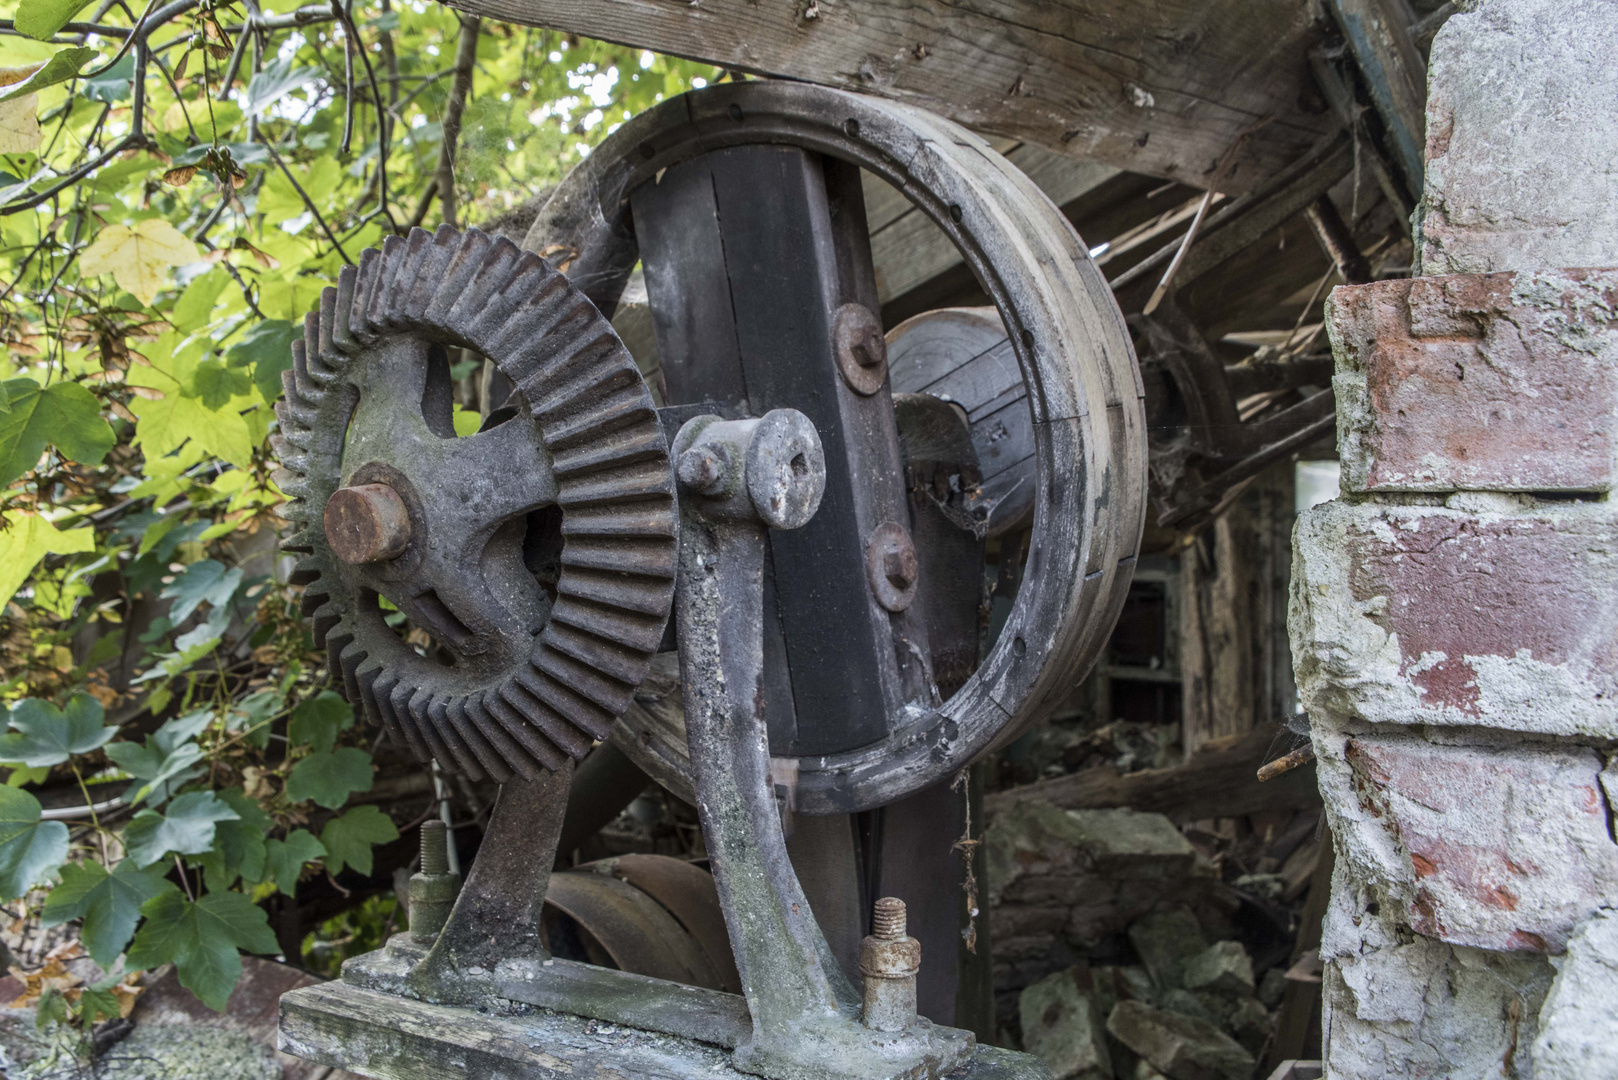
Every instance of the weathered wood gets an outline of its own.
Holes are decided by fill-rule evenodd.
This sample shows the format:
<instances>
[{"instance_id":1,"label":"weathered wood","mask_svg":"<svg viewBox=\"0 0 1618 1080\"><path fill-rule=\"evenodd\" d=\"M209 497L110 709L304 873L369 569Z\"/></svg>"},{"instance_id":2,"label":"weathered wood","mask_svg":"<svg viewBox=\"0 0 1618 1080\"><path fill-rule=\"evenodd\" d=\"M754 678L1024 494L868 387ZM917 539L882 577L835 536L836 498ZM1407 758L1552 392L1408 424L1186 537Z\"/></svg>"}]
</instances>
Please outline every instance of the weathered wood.
<instances>
[{"instance_id":1,"label":"weathered wood","mask_svg":"<svg viewBox=\"0 0 1618 1080\"><path fill-rule=\"evenodd\" d=\"M709 0L694 4L653 0L454 0L455 7L509 21L554 28L751 72L788 77L896 99L927 108L974 129L1025 141L1109 166L1202 184L1238 135L1266 117L1270 121L1246 139L1225 188L1242 192L1290 162L1330 127L1324 114L1307 111L1315 98L1301 57L1320 35L1310 6L1293 0L1153 0L1103 6L1077 0L986 0L966 6L937 0Z\"/></svg>"},{"instance_id":2,"label":"weathered wood","mask_svg":"<svg viewBox=\"0 0 1618 1080\"><path fill-rule=\"evenodd\" d=\"M527 1015L499 1016L330 983L293 991L281 999L280 1049L300 1057L358 1072L378 1080L443 1080L447 1077L472 1077L490 1080L578 1080L582 1077L609 1076L626 1080L668 1080L672 1077L704 1077L710 1080L752 1080L733 1066L728 1053L712 1045L609 1025L546 1010ZM965 1068L952 1075L958 1080L1040 1080L1050 1074L1032 1057L979 1045Z\"/></svg>"},{"instance_id":3,"label":"weathered wood","mask_svg":"<svg viewBox=\"0 0 1618 1080\"><path fill-rule=\"evenodd\" d=\"M1182 765L1123 774L1111 767L1095 768L991 794L985 798L986 811L991 817L1022 799L1042 799L1067 809L1127 806L1136 810L1161 812L1177 820L1237 816L1275 809L1301 809L1321 805L1313 766L1305 766L1266 783L1256 781L1257 768L1290 747L1290 736L1278 725L1265 722L1244 736L1213 739Z\"/></svg>"},{"instance_id":4,"label":"weathered wood","mask_svg":"<svg viewBox=\"0 0 1618 1080\"><path fill-rule=\"evenodd\" d=\"M897 191L866 173L864 179L868 208L881 210L882 216L869 212L872 256L876 267L879 298L883 305L962 263L962 255L948 237ZM1119 174L1120 170L1097 162L1081 162L1028 143L1009 149L1005 155L1059 207L1070 204Z\"/></svg>"},{"instance_id":5,"label":"weathered wood","mask_svg":"<svg viewBox=\"0 0 1618 1080\"><path fill-rule=\"evenodd\" d=\"M1206 743L1222 736L1239 736L1252 729L1254 722L1254 656L1252 626L1256 614L1249 589L1253 569L1248 562L1255 551L1252 523L1240 502L1219 516L1181 557L1181 598L1182 747L1192 756Z\"/></svg>"}]
</instances>

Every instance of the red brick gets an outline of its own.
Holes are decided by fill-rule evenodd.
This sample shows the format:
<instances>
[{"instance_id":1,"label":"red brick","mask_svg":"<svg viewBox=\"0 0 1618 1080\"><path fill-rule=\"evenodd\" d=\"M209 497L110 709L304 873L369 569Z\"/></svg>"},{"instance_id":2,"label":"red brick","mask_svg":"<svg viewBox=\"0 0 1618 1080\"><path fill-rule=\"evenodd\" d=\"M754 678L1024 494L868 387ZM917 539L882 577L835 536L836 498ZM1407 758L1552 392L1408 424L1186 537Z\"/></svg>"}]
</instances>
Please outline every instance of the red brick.
<instances>
[{"instance_id":1,"label":"red brick","mask_svg":"<svg viewBox=\"0 0 1618 1080\"><path fill-rule=\"evenodd\" d=\"M1333 502L1299 518L1293 620L1295 670L1302 700L1311 711L1395 724L1473 725L1549 734L1618 738L1618 516L1603 503L1546 504L1514 512L1474 513L1443 508Z\"/></svg>"},{"instance_id":2,"label":"red brick","mask_svg":"<svg viewBox=\"0 0 1618 1080\"><path fill-rule=\"evenodd\" d=\"M1383 831L1404 859L1381 868L1381 887L1407 900L1406 919L1415 931L1453 943L1507 951L1561 952L1578 919L1618 899L1618 856L1598 778L1602 763L1592 750L1524 747L1505 749L1443 746L1404 736L1356 736L1348 741L1346 755L1364 818L1355 827Z\"/></svg>"},{"instance_id":3,"label":"red brick","mask_svg":"<svg viewBox=\"0 0 1618 1080\"><path fill-rule=\"evenodd\" d=\"M1484 274L1396 280L1335 289L1326 315L1339 366L1336 385L1344 487L1356 491L1604 491L1612 488L1618 451L1618 268Z\"/></svg>"}]
</instances>

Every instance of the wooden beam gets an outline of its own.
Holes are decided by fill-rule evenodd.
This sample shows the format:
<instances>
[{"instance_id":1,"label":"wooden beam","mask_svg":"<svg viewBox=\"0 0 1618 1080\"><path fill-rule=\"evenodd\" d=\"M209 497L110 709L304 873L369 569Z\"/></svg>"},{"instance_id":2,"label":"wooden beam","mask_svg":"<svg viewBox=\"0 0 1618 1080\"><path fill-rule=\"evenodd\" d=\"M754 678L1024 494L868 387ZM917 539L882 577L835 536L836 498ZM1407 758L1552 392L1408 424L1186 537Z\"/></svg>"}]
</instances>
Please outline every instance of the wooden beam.
<instances>
[{"instance_id":1,"label":"wooden beam","mask_svg":"<svg viewBox=\"0 0 1618 1080\"><path fill-rule=\"evenodd\" d=\"M1404 0L1331 0L1331 7L1341 27L1389 136L1390 148L1411 192L1419 198L1423 187L1424 165L1426 76L1425 63L1410 31L1410 11Z\"/></svg>"},{"instance_id":2,"label":"wooden beam","mask_svg":"<svg viewBox=\"0 0 1618 1080\"><path fill-rule=\"evenodd\" d=\"M980 0L968 4L937 0L451 0L454 7L493 18L566 31L760 74L787 77L900 100L933 110L978 131L1035 143L1074 157L1201 186L1209 182L1214 165L1242 133L1267 120L1244 141L1225 191L1239 194L1294 160L1334 124L1310 84L1304 54L1321 36L1309 4L1286 0Z\"/></svg>"},{"instance_id":3,"label":"wooden beam","mask_svg":"<svg viewBox=\"0 0 1618 1080\"><path fill-rule=\"evenodd\" d=\"M1040 798L1065 809L1122 807L1163 813L1177 821L1236 816L1267 810L1308 808L1321 804L1313 763L1261 784L1256 778L1257 768L1291 749L1292 738L1279 725L1265 722L1247 734L1213 739L1181 766L1121 773L1111 766L1090 769L986 795L985 811L991 818L1017 801Z\"/></svg>"}]
</instances>

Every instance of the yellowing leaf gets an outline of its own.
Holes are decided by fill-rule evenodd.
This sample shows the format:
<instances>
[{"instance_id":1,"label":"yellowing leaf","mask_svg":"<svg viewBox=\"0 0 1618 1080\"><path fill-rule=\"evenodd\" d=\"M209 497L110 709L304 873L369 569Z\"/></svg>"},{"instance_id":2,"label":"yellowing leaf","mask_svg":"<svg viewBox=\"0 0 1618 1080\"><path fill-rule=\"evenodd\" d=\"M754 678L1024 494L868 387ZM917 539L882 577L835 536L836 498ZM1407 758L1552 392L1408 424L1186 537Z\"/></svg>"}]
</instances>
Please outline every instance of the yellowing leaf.
<instances>
[{"instance_id":1,"label":"yellowing leaf","mask_svg":"<svg viewBox=\"0 0 1618 1080\"><path fill-rule=\"evenodd\" d=\"M200 255L195 244L167 222L160 219L148 219L133 226L109 225L102 230L80 258L81 271L92 276L111 272L117 284L146 304L150 304L167 277L167 268L199 261Z\"/></svg>"},{"instance_id":2,"label":"yellowing leaf","mask_svg":"<svg viewBox=\"0 0 1618 1080\"><path fill-rule=\"evenodd\" d=\"M0 153L30 153L38 150L42 142L42 134L37 118L38 94L30 94L22 97L0 102Z\"/></svg>"},{"instance_id":3,"label":"yellowing leaf","mask_svg":"<svg viewBox=\"0 0 1618 1080\"><path fill-rule=\"evenodd\" d=\"M3 515L6 527L0 534L0 608L4 607L37 563L49 552L66 553L85 552L94 550L94 531L91 527L60 531L44 518L20 511L11 511Z\"/></svg>"}]
</instances>

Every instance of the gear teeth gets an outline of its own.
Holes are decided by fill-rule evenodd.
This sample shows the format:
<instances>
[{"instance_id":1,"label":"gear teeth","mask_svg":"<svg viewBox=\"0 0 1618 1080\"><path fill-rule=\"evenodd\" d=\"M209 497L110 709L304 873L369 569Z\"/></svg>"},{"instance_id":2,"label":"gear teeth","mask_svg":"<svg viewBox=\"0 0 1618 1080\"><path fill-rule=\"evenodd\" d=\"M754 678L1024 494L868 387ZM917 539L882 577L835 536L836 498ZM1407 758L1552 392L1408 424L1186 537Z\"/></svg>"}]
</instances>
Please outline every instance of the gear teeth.
<instances>
[{"instance_id":1,"label":"gear teeth","mask_svg":"<svg viewBox=\"0 0 1618 1080\"><path fill-rule=\"evenodd\" d=\"M578 666L554 650L536 649L528 668L515 674L515 682L531 695L554 711L564 720L593 739L605 738L613 721L622 710L614 711L576 689L571 682L591 682L572 669ZM633 692L625 688L610 688L623 691L624 709ZM602 693L611 702L617 697L611 693ZM564 678L555 677L558 670L564 673ZM600 692L608 687L592 686ZM597 676L595 682L605 682Z\"/></svg>"},{"instance_id":2,"label":"gear teeth","mask_svg":"<svg viewBox=\"0 0 1618 1080\"><path fill-rule=\"evenodd\" d=\"M551 620L602 640L600 650L588 641L565 644L560 637L550 643L586 663L632 686L640 680L646 659L656 650L663 636L663 620L588 602L565 594L559 596L551 611ZM565 635L569 640L575 635Z\"/></svg>"},{"instance_id":3,"label":"gear teeth","mask_svg":"<svg viewBox=\"0 0 1618 1080\"><path fill-rule=\"evenodd\" d=\"M348 682L343 676L342 653L356 640L351 626L343 625L336 625L328 630L324 644L327 652L328 671L335 688L352 704L358 705L357 697L350 696Z\"/></svg>"},{"instance_id":4,"label":"gear teeth","mask_svg":"<svg viewBox=\"0 0 1618 1080\"><path fill-rule=\"evenodd\" d=\"M459 246L449 260L442 281L438 284L430 301L425 305L422 320L427 325L448 326L449 314L454 305L463 295L482 267L484 254L492 244L492 240L480 230L470 229L462 238Z\"/></svg>"},{"instance_id":5,"label":"gear teeth","mask_svg":"<svg viewBox=\"0 0 1618 1080\"><path fill-rule=\"evenodd\" d=\"M468 716L485 728L489 725L498 725L520 744L528 756L545 769L553 771L561 767L568 756L543 734L538 725L515 713L493 693L479 693L468 698L465 705Z\"/></svg>"},{"instance_id":6,"label":"gear teeth","mask_svg":"<svg viewBox=\"0 0 1618 1080\"><path fill-rule=\"evenodd\" d=\"M514 773L527 781L538 778L540 769L521 746L512 740L498 724L489 722L480 714L468 709L466 700L457 696L444 702L443 711L448 721L467 734L469 744L477 743L487 746L492 756L491 760L480 758L489 774L500 783L506 783Z\"/></svg>"},{"instance_id":7,"label":"gear teeth","mask_svg":"<svg viewBox=\"0 0 1618 1080\"><path fill-rule=\"evenodd\" d=\"M402 747L407 746L404 736L391 716L384 716L378 706L375 685L384 670L380 659L369 658L357 668L354 675L366 720L374 726L383 728L396 743Z\"/></svg>"},{"instance_id":8,"label":"gear teeth","mask_svg":"<svg viewBox=\"0 0 1618 1080\"><path fill-rule=\"evenodd\" d=\"M535 415L545 430L545 446L553 452L566 449L590 439L608 439L616 432L637 423L657 423L656 412L643 385L625 385L617 390L567 409L543 413L535 409Z\"/></svg>"},{"instance_id":9,"label":"gear teeth","mask_svg":"<svg viewBox=\"0 0 1618 1080\"><path fill-rule=\"evenodd\" d=\"M410 708L410 702L417 696L418 687L401 679L395 682L388 695L389 704L404 729L416 732L418 738L426 744L431 758L436 760L444 768L453 772L461 772L460 758L452 752L438 731L429 723L424 723Z\"/></svg>"},{"instance_id":10,"label":"gear teeth","mask_svg":"<svg viewBox=\"0 0 1618 1080\"><path fill-rule=\"evenodd\" d=\"M407 302L416 285L418 275L427 271L425 258L432 243L433 235L423 228L413 227L392 258L393 265L383 290L383 303L381 315L388 329L396 331L411 328L411 320L408 314Z\"/></svg>"},{"instance_id":11,"label":"gear teeth","mask_svg":"<svg viewBox=\"0 0 1618 1080\"><path fill-rule=\"evenodd\" d=\"M573 319L583 326L597 315L596 309L580 297L564 276L553 272L545 278L521 304L502 328L487 342L490 354L508 358L501 366L515 382L519 382L554 354L555 348L548 343L554 334L561 333L563 324Z\"/></svg>"},{"instance_id":12,"label":"gear teeth","mask_svg":"<svg viewBox=\"0 0 1618 1080\"><path fill-rule=\"evenodd\" d=\"M667 458L658 460L631 461L611 468L560 481L558 488L557 503L565 509L595 505L611 505L632 500L661 497L672 500L674 485Z\"/></svg>"},{"instance_id":13,"label":"gear teeth","mask_svg":"<svg viewBox=\"0 0 1618 1080\"><path fill-rule=\"evenodd\" d=\"M340 625L344 617L342 609L332 600L328 599L312 614L312 628L315 645L320 648L328 648L328 637L331 631ZM331 670L337 670L334 666Z\"/></svg>"},{"instance_id":14,"label":"gear teeth","mask_svg":"<svg viewBox=\"0 0 1618 1080\"><path fill-rule=\"evenodd\" d=\"M314 549L314 541L310 530L306 528L300 528L283 535L280 546L283 551L295 553L311 553ZM284 516L287 511L283 508Z\"/></svg>"},{"instance_id":15,"label":"gear teeth","mask_svg":"<svg viewBox=\"0 0 1618 1080\"><path fill-rule=\"evenodd\" d=\"M513 316L522 308L527 300L542 289L547 279L555 277L554 273L541 257L524 251L519 256L509 277L489 301L478 309L465 330L467 338L477 341L496 341L510 321L525 322L521 319L513 320Z\"/></svg>"},{"instance_id":16,"label":"gear teeth","mask_svg":"<svg viewBox=\"0 0 1618 1080\"><path fill-rule=\"evenodd\" d=\"M364 321L368 330L379 335L392 330L387 321L388 302L393 281L398 275L402 261L399 255L407 242L405 238L389 235L384 241L377 270L374 289L369 290L365 300Z\"/></svg>"},{"instance_id":17,"label":"gear teeth","mask_svg":"<svg viewBox=\"0 0 1618 1080\"><path fill-rule=\"evenodd\" d=\"M521 255L517 247L502 236L492 242L483 255L476 272L461 295L454 299L442 325L458 337L470 340L468 331L490 296L497 295L500 284L506 280L512 266Z\"/></svg>"},{"instance_id":18,"label":"gear teeth","mask_svg":"<svg viewBox=\"0 0 1618 1080\"><path fill-rule=\"evenodd\" d=\"M526 723L537 729L546 739L572 758L580 759L588 753L594 741L589 735L550 706L518 680L511 680L502 686L497 693L486 694L483 700L486 707L508 728Z\"/></svg>"},{"instance_id":19,"label":"gear teeth","mask_svg":"<svg viewBox=\"0 0 1618 1080\"><path fill-rule=\"evenodd\" d=\"M609 573L580 569L562 578L558 586L559 595L645 616L661 624L674 583L650 578L634 578L622 573Z\"/></svg>"},{"instance_id":20,"label":"gear teeth","mask_svg":"<svg viewBox=\"0 0 1618 1080\"><path fill-rule=\"evenodd\" d=\"M346 359L338 354L334 346L333 333L335 327L337 292L335 288L328 287L321 290L317 323L317 352L323 366L331 370L339 370L346 366Z\"/></svg>"},{"instance_id":21,"label":"gear teeth","mask_svg":"<svg viewBox=\"0 0 1618 1080\"><path fill-rule=\"evenodd\" d=\"M334 307L333 342L337 350L346 354L357 352L361 347L351 332L349 322L353 312L355 291L359 272L355 266L345 265L340 270Z\"/></svg>"},{"instance_id":22,"label":"gear teeth","mask_svg":"<svg viewBox=\"0 0 1618 1080\"><path fill-rule=\"evenodd\" d=\"M668 541L658 537L644 538L629 536L569 535L565 519L562 532L567 539L561 557L562 567L586 570L597 570L667 580L671 587L676 573L675 560Z\"/></svg>"},{"instance_id":23,"label":"gear teeth","mask_svg":"<svg viewBox=\"0 0 1618 1080\"><path fill-rule=\"evenodd\" d=\"M367 322L365 316L370 294L375 290L382 263L382 252L375 249L366 249L362 254L353 296L349 321L350 333L361 347L367 347L375 343L378 338ZM388 241L397 239L389 236Z\"/></svg>"},{"instance_id":24,"label":"gear teeth","mask_svg":"<svg viewBox=\"0 0 1618 1080\"><path fill-rule=\"evenodd\" d=\"M486 777L476 758L466 746L452 725L436 723L427 709L432 700L432 693L425 688L418 687L410 697L406 706L419 727L425 733L433 731L448 749L451 759L458 765L457 771L475 781L480 781ZM440 765L448 764L445 759L440 758Z\"/></svg>"},{"instance_id":25,"label":"gear teeth","mask_svg":"<svg viewBox=\"0 0 1618 1080\"><path fill-rule=\"evenodd\" d=\"M421 255L420 264L409 285L408 291L399 295L397 305L400 310L400 318L414 330L424 325L423 318L430 302L442 281L449 264L460 244L460 236L453 227L443 224L432 235Z\"/></svg>"},{"instance_id":26,"label":"gear teeth","mask_svg":"<svg viewBox=\"0 0 1618 1080\"><path fill-rule=\"evenodd\" d=\"M544 400L549 394L549 380L562 377L576 365L594 371L600 361L614 359L616 351L599 321L599 313L586 303L580 303L562 314L544 337L521 346L511 361L501 367L508 368L513 381L523 388L531 403Z\"/></svg>"},{"instance_id":27,"label":"gear teeth","mask_svg":"<svg viewBox=\"0 0 1618 1080\"><path fill-rule=\"evenodd\" d=\"M367 659L368 653L351 636L349 642L344 644L337 657L338 666L332 669L333 673L340 672L348 701L357 707L363 704L363 696L356 674L360 666Z\"/></svg>"},{"instance_id":28,"label":"gear teeth","mask_svg":"<svg viewBox=\"0 0 1618 1080\"><path fill-rule=\"evenodd\" d=\"M501 759L481 733L465 719L464 713L451 714L449 706L454 699L441 695L432 695L426 700L425 710L428 716L441 732L453 731L476 759L479 767L485 775L499 783L505 783L512 775L510 767Z\"/></svg>"},{"instance_id":29,"label":"gear teeth","mask_svg":"<svg viewBox=\"0 0 1618 1080\"><path fill-rule=\"evenodd\" d=\"M390 696L399 682L399 676L393 672L383 669L372 684L372 701L384 724L401 735L402 742L419 761L426 762L431 761L433 757L431 750L415 727L413 720L406 711L402 714L395 708Z\"/></svg>"},{"instance_id":30,"label":"gear teeth","mask_svg":"<svg viewBox=\"0 0 1618 1080\"><path fill-rule=\"evenodd\" d=\"M321 580L323 568L323 561L316 557L307 557L297 561L289 575L289 584L304 587L313 585ZM305 596L309 594L306 588Z\"/></svg>"},{"instance_id":31,"label":"gear teeth","mask_svg":"<svg viewBox=\"0 0 1618 1080\"><path fill-rule=\"evenodd\" d=\"M601 446L586 445L553 453L552 471L558 481L570 481L599 471L647 462L655 462L668 480L666 494L672 495L674 491L672 479L669 475L667 444L659 430L649 429Z\"/></svg>"}]
</instances>

